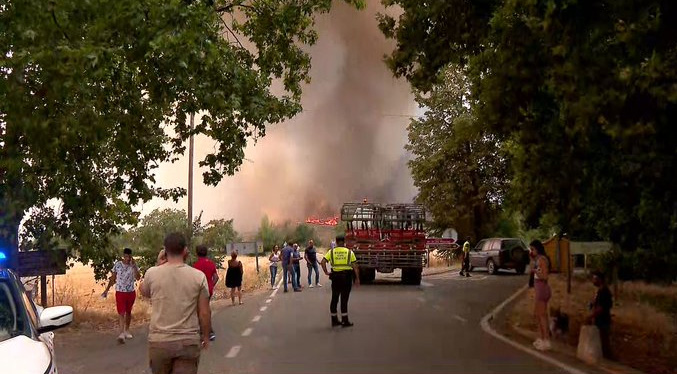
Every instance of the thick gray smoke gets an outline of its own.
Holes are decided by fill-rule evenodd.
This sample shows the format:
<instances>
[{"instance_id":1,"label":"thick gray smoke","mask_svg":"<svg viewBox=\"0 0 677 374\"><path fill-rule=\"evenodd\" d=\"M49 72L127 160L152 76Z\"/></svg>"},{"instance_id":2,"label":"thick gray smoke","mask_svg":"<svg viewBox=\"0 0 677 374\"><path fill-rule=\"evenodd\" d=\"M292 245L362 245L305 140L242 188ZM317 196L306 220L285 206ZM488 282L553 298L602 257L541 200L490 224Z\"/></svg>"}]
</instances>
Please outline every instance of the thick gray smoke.
<instances>
[{"instance_id":1,"label":"thick gray smoke","mask_svg":"<svg viewBox=\"0 0 677 374\"><path fill-rule=\"evenodd\" d=\"M309 215L328 216L337 214L342 202L360 201L364 198L379 202L410 202L416 193L406 163L408 158L405 152L407 116L416 112L416 107L406 82L395 80L382 61L383 55L393 48L378 30L375 15L380 9L373 1L365 11L359 12L337 1L332 13L318 19L319 42L309 50L312 56L312 83L305 87L303 103L304 112L286 123L269 127L266 137L248 147L244 164L238 174L225 180L216 188L201 185L201 171L195 170L194 214L204 211L203 220L218 218L234 218L236 227L245 231L256 230L264 213L277 222L287 219L302 220ZM159 171L158 180L162 185L187 185L187 161L183 159ZM213 144L209 139L196 139L196 160L200 160ZM155 201L144 206L144 213L168 203ZM177 206L185 209L187 203L184 198Z\"/></svg>"}]
</instances>

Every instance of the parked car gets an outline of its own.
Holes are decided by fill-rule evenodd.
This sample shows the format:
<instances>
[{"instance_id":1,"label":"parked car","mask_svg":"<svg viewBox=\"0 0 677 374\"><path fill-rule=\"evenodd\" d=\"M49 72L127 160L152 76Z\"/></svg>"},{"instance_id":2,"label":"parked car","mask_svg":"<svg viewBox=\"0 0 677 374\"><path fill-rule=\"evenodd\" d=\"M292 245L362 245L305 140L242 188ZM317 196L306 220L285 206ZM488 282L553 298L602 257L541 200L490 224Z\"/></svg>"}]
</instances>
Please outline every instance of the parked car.
<instances>
[{"instance_id":1,"label":"parked car","mask_svg":"<svg viewBox=\"0 0 677 374\"><path fill-rule=\"evenodd\" d=\"M38 307L27 294L19 278L13 271L0 268L0 363L0 374L37 374L58 373L55 360L54 343L54 335L51 331L67 325L73 321L73 308L69 306L61 306L46 308Z\"/></svg>"},{"instance_id":2,"label":"parked car","mask_svg":"<svg viewBox=\"0 0 677 374\"><path fill-rule=\"evenodd\" d=\"M470 264L471 270L476 267L486 267L489 274L495 274L500 269L515 269L518 274L523 274L530 262L528 247L520 238L488 238L480 240L470 253Z\"/></svg>"}]
</instances>

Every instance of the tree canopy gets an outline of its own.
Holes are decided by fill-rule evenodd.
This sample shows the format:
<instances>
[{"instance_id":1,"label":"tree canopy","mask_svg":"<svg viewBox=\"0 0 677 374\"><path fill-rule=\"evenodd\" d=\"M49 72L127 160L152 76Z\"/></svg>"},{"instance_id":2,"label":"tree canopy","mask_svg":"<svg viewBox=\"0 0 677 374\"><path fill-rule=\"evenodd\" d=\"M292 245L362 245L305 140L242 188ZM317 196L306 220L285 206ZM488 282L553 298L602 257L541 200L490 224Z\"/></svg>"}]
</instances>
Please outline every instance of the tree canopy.
<instances>
[{"instance_id":1,"label":"tree canopy","mask_svg":"<svg viewBox=\"0 0 677 374\"><path fill-rule=\"evenodd\" d=\"M109 254L101 250L110 234L125 224L135 223L138 215L133 207L156 196L176 198L185 192L177 188L162 189L155 186L154 171L161 162L171 161L184 151L184 141L194 134L204 134L216 142L214 150L198 163L206 169L203 182L213 185L239 169L247 142L265 136L265 125L283 121L299 112L302 84L309 80L310 57L302 47L315 43L314 16L330 10L332 0L287 1L281 0L246 1L124 0L113 2L100 0L38 1L1 0L0 11L0 103L0 247L18 248L18 227L26 215L37 210L54 225L55 235L68 241L83 261L107 262ZM193 112L200 112L202 120L191 131L186 118ZM360 8L364 6L363 0L344 0ZM273 90L274 82L280 82L280 89Z\"/></svg>"},{"instance_id":2,"label":"tree canopy","mask_svg":"<svg viewBox=\"0 0 677 374\"><path fill-rule=\"evenodd\" d=\"M677 32L677 4L668 0L639 1L625 0L528 0L496 1L443 0L423 2L392 0L383 3L401 6L404 11L398 18L382 16L381 27L386 35L396 39L397 47L386 60L394 73L407 79L422 92L434 92L435 85L443 85L448 76L442 73L450 63L464 68L471 83L468 103L477 127L501 140L500 146L505 153L511 180L506 196L512 208L522 212L528 223L535 226L546 217L575 239L612 240L627 250L649 251L641 255L655 258L653 262L666 264L657 272L672 280L677 274L667 263L677 263L677 198L674 187L677 182L675 144L677 130L673 124L677 118L677 47L673 39ZM449 135L450 130L438 127Z\"/></svg>"}]
</instances>

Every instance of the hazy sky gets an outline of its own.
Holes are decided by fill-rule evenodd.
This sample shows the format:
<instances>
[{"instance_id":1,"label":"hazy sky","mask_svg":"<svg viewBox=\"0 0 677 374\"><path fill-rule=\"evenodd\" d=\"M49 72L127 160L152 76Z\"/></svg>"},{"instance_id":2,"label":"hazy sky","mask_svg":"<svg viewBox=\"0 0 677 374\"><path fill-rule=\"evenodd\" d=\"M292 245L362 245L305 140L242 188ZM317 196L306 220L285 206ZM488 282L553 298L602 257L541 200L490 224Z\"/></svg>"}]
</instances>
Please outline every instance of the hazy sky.
<instances>
[{"instance_id":1,"label":"hazy sky","mask_svg":"<svg viewBox=\"0 0 677 374\"><path fill-rule=\"evenodd\" d=\"M301 220L310 215L330 216L337 213L342 202L359 201L365 197L377 202L410 202L416 194L406 163L408 156L404 149L407 138L406 127L409 122L407 115L418 113L407 82L395 80L382 61L383 55L392 49L392 44L384 38L378 29L375 17L380 5L371 3L365 11L357 11L337 1L331 13L318 19L319 41L310 50L312 57L311 83L304 88L302 113L285 123L269 126L265 137L247 147L245 160L240 172L223 180L216 188L202 185L202 171L197 168L197 162L213 148L214 142L206 138L197 138L195 151L194 216L203 211L203 222L219 218L234 218L236 229L247 232L257 228L261 218L266 213L274 222L286 219ZM187 156L172 164L162 165L157 174L157 182L164 187L178 186L187 187ZM187 198L176 203L154 199L141 207L144 215L157 207L187 208Z\"/></svg>"}]
</instances>

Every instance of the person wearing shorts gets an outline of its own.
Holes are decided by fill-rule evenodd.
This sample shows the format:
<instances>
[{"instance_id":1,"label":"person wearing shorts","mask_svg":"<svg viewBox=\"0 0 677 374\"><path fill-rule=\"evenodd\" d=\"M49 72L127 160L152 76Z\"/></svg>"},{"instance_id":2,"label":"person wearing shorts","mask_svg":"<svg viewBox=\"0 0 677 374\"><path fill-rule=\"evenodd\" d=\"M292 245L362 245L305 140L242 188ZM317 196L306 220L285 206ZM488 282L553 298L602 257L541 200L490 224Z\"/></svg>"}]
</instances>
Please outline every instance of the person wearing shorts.
<instances>
[{"instance_id":1,"label":"person wearing shorts","mask_svg":"<svg viewBox=\"0 0 677 374\"><path fill-rule=\"evenodd\" d=\"M109 290L115 283L115 295L116 307L119 318L119 334L117 339L120 344L124 344L126 339L134 338L129 331L132 318L132 310L136 298L135 281L140 279L141 275L139 269L132 256L132 250L124 247L122 260L116 261L112 269L112 273L107 286L101 297L106 298Z\"/></svg>"}]
</instances>

